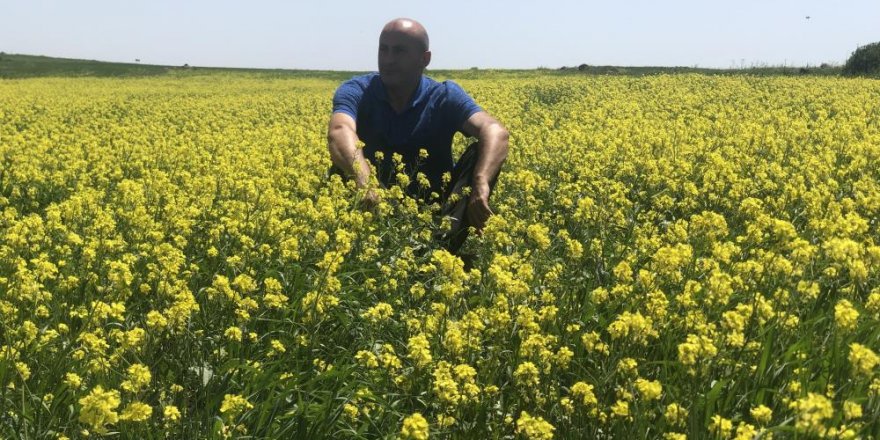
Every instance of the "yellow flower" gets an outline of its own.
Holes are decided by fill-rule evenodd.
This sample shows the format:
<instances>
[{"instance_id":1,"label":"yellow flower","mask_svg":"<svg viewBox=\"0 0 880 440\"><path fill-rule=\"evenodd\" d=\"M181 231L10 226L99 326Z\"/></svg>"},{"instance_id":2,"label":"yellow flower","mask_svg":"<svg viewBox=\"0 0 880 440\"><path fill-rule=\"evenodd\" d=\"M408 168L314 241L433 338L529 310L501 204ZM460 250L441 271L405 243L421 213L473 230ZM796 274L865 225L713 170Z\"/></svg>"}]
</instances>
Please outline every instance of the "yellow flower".
<instances>
[{"instance_id":1,"label":"yellow flower","mask_svg":"<svg viewBox=\"0 0 880 440\"><path fill-rule=\"evenodd\" d=\"M437 365L432 373L433 378L432 389L434 393L441 402L449 405L454 406L460 403L462 399L458 384L454 379L452 374L451 367L446 361L440 361Z\"/></svg>"},{"instance_id":2,"label":"yellow flower","mask_svg":"<svg viewBox=\"0 0 880 440\"><path fill-rule=\"evenodd\" d=\"M461 364L454 367L453 371L456 379L462 391L463 398L469 401L478 401L480 389L475 382L475 379L477 372L474 368L467 364Z\"/></svg>"},{"instance_id":3,"label":"yellow flower","mask_svg":"<svg viewBox=\"0 0 880 440\"><path fill-rule=\"evenodd\" d=\"M842 298L835 306L834 311L835 323L840 328L847 331L852 331L856 329L859 314L848 300Z\"/></svg>"},{"instance_id":4,"label":"yellow flower","mask_svg":"<svg viewBox=\"0 0 880 440\"><path fill-rule=\"evenodd\" d=\"M653 327L653 322L651 318L646 318L639 312L632 313L630 312L623 312L618 316L616 320L609 325L608 332L611 336L612 340L627 338L634 343L643 345L647 343L649 338L655 338L659 335Z\"/></svg>"},{"instance_id":5,"label":"yellow flower","mask_svg":"<svg viewBox=\"0 0 880 440\"><path fill-rule=\"evenodd\" d=\"M356 420L360 413L360 411L357 406L351 403L347 403L343 405L343 411L350 420Z\"/></svg>"},{"instance_id":6,"label":"yellow flower","mask_svg":"<svg viewBox=\"0 0 880 440\"><path fill-rule=\"evenodd\" d=\"M541 224L532 224L527 227L527 235L539 250L545 250L549 248L551 242L549 236L549 228Z\"/></svg>"},{"instance_id":7,"label":"yellow flower","mask_svg":"<svg viewBox=\"0 0 880 440\"><path fill-rule=\"evenodd\" d=\"M880 357L869 348L857 343L851 343L850 346L849 361L855 374L864 377L870 377L873 373L874 368L880 363Z\"/></svg>"},{"instance_id":8,"label":"yellow flower","mask_svg":"<svg viewBox=\"0 0 880 440\"><path fill-rule=\"evenodd\" d=\"M441 414L437 416L437 425L442 428L447 428L452 426L456 424L457 420L453 417L448 415Z\"/></svg>"},{"instance_id":9,"label":"yellow flower","mask_svg":"<svg viewBox=\"0 0 880 440\"><path fill-rule=\"evenodd\" d=\"M28 380L30 378L31 374L30 368L25 363L21 362L16 362L15 365L16 369L20 376L24 381Z\"/></svg>"},{"instance_id":10,"label":"yellow flower","mask_svg":"<svg viewBox=\"0 0 880 440\"><path fill-rule=\"evenodd\" d=\"M272 339L270 342L270 349L267 353L267 356L276 356L286 352L286 348L280 340L276 339Z\"/></svg>"},{"instance_id":11,"label":"yellow flower","mask_svg":"<svg viewBox=\"0 0 880 440\"><path fill-rule=\"evenodd\" d=\"M553 432L555 431L555 427L541 417L533 417L527 411L522 411L519 418L517 419L515 432L522 435L525 438L529 440L549 440L553 438Z\"/></svg>"},{"instance_id":12,"label":"yellow flower","mask_svg":"<svg viewBox=\"0 0 880 440\"><path fill-rule=\"evenodd\" d=\"M410 338L408 342L408 356L417 367L421 368L429 365L432 361L432 357L428 340L424 334L420 334Z\"/></svg>"},{"instance_id":13,"label":"yellow flower","mask_svg":"<svg viewBox=\"0 0 880 440\"><path fill-rule=\"evenodd\" d=\"M566 370L574 357L574 352L570 348L563 346L558 349L554 357L554 361L560 370Z\"/></svg>"},{"instance_id":14,"label":"yellow flower","mask_svg":"<svg viewBox=\"0 0 880 440\"><path fill-rule=\"evenodd\" d=\"M567 415L570 415L574 413L574 405L571 400L571 399L567 397L562 397L559 402L563 412Z\"/></svg>"},{"instance_id":15,"label":"yellow flower","mask_svg":"<svg viewBox=\"0 0 880 440\"><path fill-rule=\"evenodd\" d=\"M584 333L581 337L581 341L584 346L589 353L597 353L607 355L609 354L609 346L601 341L599 333L594 332Z\"/></svg>"},{"instance_id":16,"label":"yellow flower","mask_svg":"<svg viewBox=\"0 0 880 440\"><path fill-rule=\"evenodd\" d=\"M625 376L631 376L637 374L638 363L635 359L627 357L622 359L618 363L617 368L620 373Z\"/></svg>"},{"instance_id":17,"label":"yellow flower","mask_svg":"<svg viewBox=\"0 0 880 440\"><path fill-rule=\"evenodd\" d=\"M584 405L588 407L594 407L598 405L598 401L593 391L593 386L584 382L578 382L571 386L571 394L575 397Z\"/></svg>"},{"instance_id":18,"label":"yellow flower","mask_svg":"<svg viewBox=\"0 0 880 440\"><path fill-rule=\"evenodd\" d=\"M232 341L241 342L243 337L243 333L240 328L236 326L228 327L224 332L224 336Z\"/></svg>"},{"instance_id":19,"label":"yellow flower","mask_svg":"<svg viewBox=\"0 0 880 440\"><path fill-rule=\"evenodd\" d=\"M64 375L64 384L75 390L79 389L82 384L82 378L78 374L74 373L68 373Z\"/></svg>"},{"instance_id":20,"label":"yellow flower","mask_svg":"<svg viewBox=\"0 0 880 440\"><path fill-rule=\"evenodd\" d=\"M711 339L705 336L690 334L686 337L686 342L678 345L678 356L681 363L686 366L693 367L697 365L698 361L702 361L714 358L717 353L717 349ZM689 371L693 373L695 371L692 367Z\"/></svg>"},{"instance_id":21,"label":"yellow flower","mask_svg":"<svg viewBox=\"0 0 880 440\"><path fill-rule=\"evenodd\" d=\"M664 413L664 417L667 422L668 423L674 426L684 426L687 421L689 413L687 409L676 403L670 403L666 408Z\"/></svg>"},{"instance_id":22,"label":"yellow flower","mask_svg":"<svg viewBox=\"0 0 880 440\"><path fill-rule=\"evenodd\" d=\"M131 330L120 334L118 339L122 347L126 349L139 350L145 342L146 336L146 331L142 328L135 328Z\"/></svg>"},{"instance_id":23,"label":"yellow flower","mask_svg":"<svg viewBox=\"0 0 880 440\"><path fill-rule=\"evenodd\" d=\"M376 323L384 321L390 318L393 314L393 309L391 305L387 303L381 302L361 313L361 317L371 322L372 323Z\"/></svg>"},{"instance_id":24,"label":"yellow flower","mask_svg":"<svg viewBox=\"0 0 880 440\"><path fill-rule=\"evenodd\" d=\"M851 420L860 418L863 414L862 406L854 401L848 400L843 403L844 416L846 420Z\"/></svg>"},{"instance_id":25,"label":"yellow flower","mask_svg":"<svg viewBox=\"0 0 880 440\"><path fill-rule=\"evenodd\" d=\"M419 413L413 413L413 414L405 418L402 423L401 434L402 439L425 440L429 438L429 426L427 420Z\"/></svg>"},{"instance_id":26,"label":"yellow flower","mask_svg":"<svg viewBox=\"0 0 880 440\"><path fill-rule=\"evenodd\" d=\"M166 423L170 423L179 421L181 417L181 413L177 407L173 405L166 405L163 409L163 416Z\"/></svg>"},{"instance_id":27,"label":"yellow flower","mask_svg":"<svg viewBox=\"0 0 880 440\"><path fill-rule=\"evenodd\" d=\"M153 310L148 312L146 322L147 326L152 329L160 329L165 328L168 324L168 320L158 311Z\"/></svg>"},{"instance_id":28,"label":"yellow flower","mask_svg":"<svg viewBox=\"0 0 880 440\"><path fill-rule=\"evenodd\" d=\"M227 417L229 419L233 419L245 411L255 408L246 398L239 395L225 394L223 401L220 408L220 413Z\"/></svg>"},{"instance_id":29,"label":"yellow flower","mask_svg":"<svg viewBox=\"0 0 880 440\"><path fill-rule=\"evenodd\" d=\"M789 408L795 410L797 415L795 426L800 432L819 434L824 434L827 429L823 423L833 417L834 413L831 401L823 395L810 392L807 396L801 399L794 401L789 404Z\"/></svg>"},{"instance_id":30,"label":"yellow flower","mask_svg":"<svg viewBox=\"0 0 880 440\"><path fill-rule=\"evenodd\" d=\"M759 405L751 409L750 413L753 419L759 424L763 426L768 424L772 418L772 410L764 405Z\"/></svg>"},{"instance_id":31,"label":"yellow flower","mask_svg":"<svg viewBox=\"0 0 880 440\"><path fill-rule=\"evenodd\" d=\"M147 420L152 414L152 406L140 402L132 402L124 408L120 416L120 420L139 422Z\"/></svg>"},{"instance_id":32,"label":"yellow flower","mask_svg":"<svg viewBox=\"0 0 880 440\"><path fill-rule=\"evenodd\" d=\"M737 427L736 432L734 439L737 440L753 440L759 434L759 430L753 426L749 424L744 422L740 422Z\"/></svg>"},{"instance_id":33,"label":"yellow flower","mask_svg":"<svg viewBox=\"0 0 880 440\"><path fill-rule=\"evenodd\" d=\"M378 359L375 354L369 351L363 350L359 350L355 356L355 360L361 365L368 368L377 368L379 365Z\"/></svg>"},{"instance_id":34,"label":"yellow flower","mask_svg":"<svg viewBox=\"0 0 880 440\"><path fill-rule=\"evenodd\" d=\"M103 433L107 432L107 425L111 425L117 423L119 419L119 414L115 411L120 404L120 396L118 390L105 391L102 386L98 385L85 397L78 400L81 407L79 417L80 422L90 425L92 429L99 433Z\"/></svg>"},{"instance_id":35,"label":"yellow flower","mask_svg":"<svg viewBox=\"0 0 880 440\"><path fill-rule=\"evenodd\" d=\"M644 400L655 400L660 398L662 391L662 384L658 381L650 381L640 378L635 380L635 385Z\"/></svg>"},{"instance_id":36,"label":"yellow flower","mask_svg":"<svg viewBox=\"0 0 880 440\"><path fill-rule=\"evenodd\" d=\"M339 303L339 297L329 294L320 294L314 291L310 291L301 299L301 305L306 314L304 317L305 321L310 322L323 315L332 308L336 307Z\"/></svg>"},{"instance_id":37,"label":"yellow flower","mask_svg":"<svg viewBox=\"0 0 880 440\"><path fill-rule=\"evenodd\" d=\"M149 368L142 364L133 364L127 369L128 379L121 383L121 389L134 393L138 392L148 385L151 380L151 374Z\"/></svg>"},{"instance_id":38,"label":"yellow flower","mask_svg":"<svg viewBox=\"0 0 880 440\"><path fill-rule=\"evenodd\" d=\"M617 417L629 418L630 414L630 410L628 401L623 400L618 400L610 407L611 414Z\"/></svg>"},{"instance_id":39,"label":"yellow flower","mask_svg":"<svg viewBox=\"0 0 880 440\"><path fill-rule=\"evenodd\" d=\"M724 418L719 415L714 415L711 419L708 429L712 432L717 436L723 438L728 438L732 432L733 428L732 421L728 419Z\"/></svg>"},{"instance_id":40,"label":"yellow flower","mask_svg":"<svg viewBox=\"0 0 880 440\"><path fill-rule=\"evenodd\" d=\"M517 367L514 373L514 377L520 386L532 388L538 386L540 382L538 368L531 362L524 362Z\"/></svg>"},{"instance_id":41,"label":"yellow flower","mask_svg":"<svg viewBox=\"0 0 880 440\"><path fill-rule=\"evenodd\" d=\"M269 291L270 287L269 288L269 284L279 283L273 279L270 279L266 280L267 288L266 286L267 291L263 297L263 301L266 306L271 309L281 309L288 303L289 297L280 293L280 284L277 291ZM268 280L274 280L274 283L272 283Z\"/></svg>"}]
</instances>

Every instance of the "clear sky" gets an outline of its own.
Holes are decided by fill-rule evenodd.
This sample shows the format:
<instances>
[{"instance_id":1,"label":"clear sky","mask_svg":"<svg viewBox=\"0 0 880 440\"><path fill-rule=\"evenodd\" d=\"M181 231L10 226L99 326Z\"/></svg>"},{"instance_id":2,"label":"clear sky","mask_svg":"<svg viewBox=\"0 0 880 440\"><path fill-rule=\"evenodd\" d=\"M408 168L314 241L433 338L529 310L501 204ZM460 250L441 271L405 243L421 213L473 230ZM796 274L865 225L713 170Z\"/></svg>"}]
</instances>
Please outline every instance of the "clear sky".
<instances>
[{"instance_id":1,"label":"clear sky","mask_svg":"<svg viewBox=\"0 0 880 440\"><path fill-rule=\"evenodd\" d=\"M86 59L173 65L350 70L375 70L378 36L382 26L392 18L403 16L420 20L428 30L433 56L431 68L524 68L574 66L583 63L594 65L734 67L760 65L817 65L824 62L842 64L857 46L880 41L880 0L745 0L718 2L707 0L641 0L596 2L571 0L431 0L313 1L141 0L0 0L0 51Z\"/></svg>"}]
</instances>

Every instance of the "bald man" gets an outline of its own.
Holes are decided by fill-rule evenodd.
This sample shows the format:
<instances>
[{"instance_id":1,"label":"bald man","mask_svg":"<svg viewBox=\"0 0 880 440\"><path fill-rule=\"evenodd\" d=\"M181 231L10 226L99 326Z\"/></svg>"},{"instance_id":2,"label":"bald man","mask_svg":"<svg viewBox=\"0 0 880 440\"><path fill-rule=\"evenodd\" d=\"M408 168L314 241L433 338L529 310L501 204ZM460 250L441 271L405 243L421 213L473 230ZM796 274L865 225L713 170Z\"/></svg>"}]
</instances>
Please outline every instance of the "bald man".
<instances>
[{"instance_id":1,"label":"bald man","mask_svg":"<svg viewBox=\"0 0 880 440\"><path fill-rule=\"evenodd\" d=\"M465 240L470 225L480 232L491 214L489 197L508 152L508 132L497 120L481 109L467 93L453 81L437 82L423 74L431 59L428 35L424 27L414 19L398 18L385 25L380 35L378 53L378 72L352 78L338 87L333 99L333 110L328 129L328 145L334 172L353 179L359 188L364 189L364 202L368 207L378 203L378 196L369 186L371 172L368 161L378 169L377 179L386 187L394 183L396 174L392 160L394 154L400 155L411 180L406 192L427 201L440 198L442 214L452 218L452 231L442 239L447 249L456 253ZM454 163L451 145L457 131L476 139ZM427 179L428 188L415 177L422 172ZM443 173L451 173L451 182L444 186ZM463 196L464 187L471 187L469 195ZM357 147L358 139L365 144L362 150ZM427 158L420 156L420 150L427 151ZM462 196L449 198L454 193Z\"/></svg>"}]
</instances>

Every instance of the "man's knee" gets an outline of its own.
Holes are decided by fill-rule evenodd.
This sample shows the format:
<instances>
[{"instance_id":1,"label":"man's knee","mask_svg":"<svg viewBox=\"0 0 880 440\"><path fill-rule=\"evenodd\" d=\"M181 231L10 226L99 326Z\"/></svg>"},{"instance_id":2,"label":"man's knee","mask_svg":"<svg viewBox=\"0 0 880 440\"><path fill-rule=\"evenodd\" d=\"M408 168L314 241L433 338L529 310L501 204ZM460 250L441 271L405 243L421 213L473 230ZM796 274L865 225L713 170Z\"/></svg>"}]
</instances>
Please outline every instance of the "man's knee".
<instances>
[{"instance_id":1,"label":"man's knee","mask_svg":"<svg viewBox=\"0 0 880 440\"><path fill-rule=\"evenodd\" d=\"M343 182L349 181L349 177L338 167L334 164L331 164L328 169L327 174L328 179L335 175L339 176Z\"/></svg>"},{"instance_id":2,"label":"man's knee","mask_svg":"<svg viewBox=\"0 0 880 440\"><path fill-rule=\"evenodd\" d=\"M479 142L472 142L465 150L454 165L452 176L452 181L449 188L460 188L464 186L471 186L473 173L478 159L480 146ZM500 173L500 168L490 179L489 183L490 187L490 191L493 190ZM454 192L454 189L448 193Z\"/></svg>"}]
</instances>

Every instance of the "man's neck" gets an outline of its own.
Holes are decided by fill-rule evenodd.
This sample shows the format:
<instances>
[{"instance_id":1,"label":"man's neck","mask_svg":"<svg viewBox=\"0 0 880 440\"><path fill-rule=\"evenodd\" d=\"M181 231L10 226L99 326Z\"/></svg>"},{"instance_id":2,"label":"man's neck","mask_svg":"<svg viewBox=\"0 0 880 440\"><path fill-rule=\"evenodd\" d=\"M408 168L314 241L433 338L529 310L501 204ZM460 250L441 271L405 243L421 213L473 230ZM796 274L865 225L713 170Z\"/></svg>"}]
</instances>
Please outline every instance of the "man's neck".
<instances>
[{"instance_id":1,"label":"man's neck","mask_svg":"<svg viewBox=\"0 0 880 440\"><path fill-rule=\"evenodd\" d=\"M421 76L417 80L411 83L392 88L386 88L388 95L389 101L393 109L398 113L404 110L409 103L421 80Z\"/></svg>"}]
</instances>

